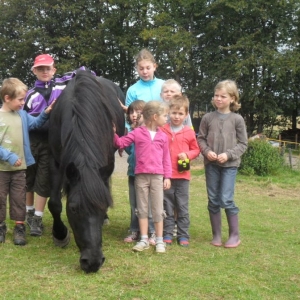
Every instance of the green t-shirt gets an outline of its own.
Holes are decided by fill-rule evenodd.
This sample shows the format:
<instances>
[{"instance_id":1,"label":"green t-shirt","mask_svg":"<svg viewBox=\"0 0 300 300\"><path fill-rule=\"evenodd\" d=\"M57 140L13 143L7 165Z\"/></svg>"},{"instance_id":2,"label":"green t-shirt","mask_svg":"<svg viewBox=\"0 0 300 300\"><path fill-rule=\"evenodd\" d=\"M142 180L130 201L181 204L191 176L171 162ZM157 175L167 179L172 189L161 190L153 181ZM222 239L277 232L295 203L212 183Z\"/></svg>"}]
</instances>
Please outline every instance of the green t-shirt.
<instances>
[{"instance_id":1,"label":"green t-shirt","mask_svg":"<svg viewBox=\"0 0 300 300\"><path fill-rule=\"evenodd\" d=\"M20 115L16 112L6 112L0 111L0 146L10 151L15 153L22 161L21 166L16 167L10 165L7 161L0 160L0 171L13 171L22 170L26 169L26 165L24 153L23 142L23 138L22 123Z\"/></svg>"}]
</instances>

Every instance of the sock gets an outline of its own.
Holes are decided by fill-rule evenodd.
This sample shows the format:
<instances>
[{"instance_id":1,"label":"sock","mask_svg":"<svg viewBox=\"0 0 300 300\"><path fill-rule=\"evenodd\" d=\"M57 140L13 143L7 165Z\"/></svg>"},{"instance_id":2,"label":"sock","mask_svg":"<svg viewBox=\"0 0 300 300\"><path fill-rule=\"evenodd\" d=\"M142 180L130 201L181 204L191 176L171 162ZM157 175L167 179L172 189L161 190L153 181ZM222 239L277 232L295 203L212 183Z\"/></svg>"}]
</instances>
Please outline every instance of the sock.
<instances>
[{"instance_id":1,"label":"sock","mask_svg":"<svg viewBox=\"0 0 300 300\"><path fill-rule=\"evenodd\" d=\"M163 237L156 237L156 243L163 243Z\"/></svg>"},{"instance_id":2,"label":"sock","mask_svg":"<svg viewBox=\"0 0 300 300\"><path fill-rule=\"evenodd\" d=\"M17 221L15 222L17 226L19 224L24 224L24 221Z\"/></svg>"},{"instance_id":3,"label":"sock","mask_svg":"<svg viewBox=\"0 0 300 300\"><path fill-rule=\"evenodd\" d=\"M27 206L26 204L26 212L28 212L30 210L34 210L34 206L33 205L31 206Z\"/></svg>"},{"instance_id":4,"label":"sock","mask_svg":"<svg viewBox=\"0 0 300 300\"><path fill-rule=\"evenodd\" d=\"M146 241L148 241L148 235L141 235L141 240Z\"/></svg>"},{"instance_id":5,"label":"sock","mask_svg":"<svg viewBox=\"0 0 300 300\"><path fill-rule=\"evenodd\" d=\"M35 215L41 217L43 217L43 212L39 211L35 211Z\"/></svg>"}]
</instances>

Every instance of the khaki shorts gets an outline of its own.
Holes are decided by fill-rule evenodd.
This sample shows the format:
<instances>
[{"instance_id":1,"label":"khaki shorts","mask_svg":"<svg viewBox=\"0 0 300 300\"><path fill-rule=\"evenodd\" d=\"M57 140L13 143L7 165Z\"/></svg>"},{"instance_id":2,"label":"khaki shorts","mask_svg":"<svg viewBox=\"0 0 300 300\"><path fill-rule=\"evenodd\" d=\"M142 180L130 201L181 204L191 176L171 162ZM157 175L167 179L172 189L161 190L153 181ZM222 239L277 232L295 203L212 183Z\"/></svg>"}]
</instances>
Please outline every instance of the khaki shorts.
<instances>
[{"instance_id":1,"label":"khaki shorts","mask_svg":"<svg viewBox=\"0 0 300 300\"><path fill-rule=\"evenodd\" d=\"M150 203L152 214L153 221L154 223L158 222L163 221L164 217L163 202L163 175L155 174L135 174L135 186L137 202L138 217L142 219L144 218L148 218L148 210L149 204L148 202L150 198Z\"/></svg>"}]
</instances>

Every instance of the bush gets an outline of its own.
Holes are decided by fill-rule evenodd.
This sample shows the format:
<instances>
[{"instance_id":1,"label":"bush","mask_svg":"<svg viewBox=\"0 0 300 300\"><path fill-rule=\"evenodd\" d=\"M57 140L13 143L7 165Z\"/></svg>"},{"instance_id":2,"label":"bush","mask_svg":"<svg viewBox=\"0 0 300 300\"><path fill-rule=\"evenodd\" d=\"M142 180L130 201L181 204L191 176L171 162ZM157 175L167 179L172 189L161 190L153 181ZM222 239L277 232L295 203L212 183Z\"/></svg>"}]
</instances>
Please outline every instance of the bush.
<instances>
[{"instance_id":1,"label":"bush","mask_svg":"<svg viewBox=\"0 0 300 300\"><path fill-rule=\"evenodd\" d=\"M254 140L250 140L248 144L248 148L242 157L240 168L240 173L247 175L257 175L262 176L273 175L277 173L283 167L284 163L284 158L280 154L278 148L272 146L265 140L256 139Z\"/></svg>"}]
</instances>

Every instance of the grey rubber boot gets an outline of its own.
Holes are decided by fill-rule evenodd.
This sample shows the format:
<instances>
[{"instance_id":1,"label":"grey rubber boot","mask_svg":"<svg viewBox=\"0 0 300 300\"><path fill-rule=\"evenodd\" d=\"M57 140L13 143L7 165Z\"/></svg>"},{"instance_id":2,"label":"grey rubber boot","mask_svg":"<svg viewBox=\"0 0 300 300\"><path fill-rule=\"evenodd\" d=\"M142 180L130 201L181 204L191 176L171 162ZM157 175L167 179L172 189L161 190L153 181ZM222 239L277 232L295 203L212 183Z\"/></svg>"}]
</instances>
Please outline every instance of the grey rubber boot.
<instances>
[{"instance_id":1,"label":"grey rubber boot","mask_svg":"<svg viewBox=\"0 0 300 300\"><path fill-rule=\"evenodd\" d=\"M224 246L226 248L234 248L238 247L241 242L239 238L239 227L238 216L237 214L233 215L230 215L226 214L229 228L229 237L227 241Z\"/></svg>"},{"instance_id":2,"label":"grey rubber boot","mask_svg":"<svg viewBox=\"0 0 300 300\"><path fill-rule=\"evenodd\" d=\"M211 212L209 212L210 219L212 230L213 238L211 242L212 245L218 247L222 246L221 233L221 212L214 214Z\"/></svg>"}]
</instances>

